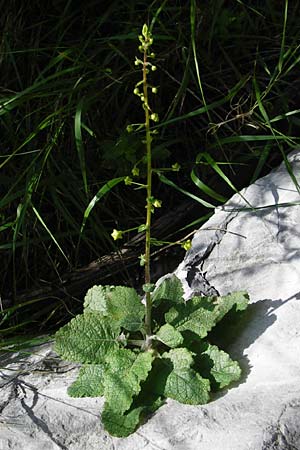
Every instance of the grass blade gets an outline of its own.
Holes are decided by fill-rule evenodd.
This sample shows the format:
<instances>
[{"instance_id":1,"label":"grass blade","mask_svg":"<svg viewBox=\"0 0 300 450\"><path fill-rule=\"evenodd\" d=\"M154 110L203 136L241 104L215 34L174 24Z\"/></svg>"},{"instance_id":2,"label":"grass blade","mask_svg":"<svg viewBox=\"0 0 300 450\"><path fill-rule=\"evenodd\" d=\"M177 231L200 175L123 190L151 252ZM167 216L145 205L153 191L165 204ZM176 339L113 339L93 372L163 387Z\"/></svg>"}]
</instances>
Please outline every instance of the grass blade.
<instances>
[{"instance_id":1,"label":"grass blade","mask_svg":"<svg viewBox=\"0 0 300 450\"><path fill-rule=\"evenodd\" d=\"M157 174L160 180L161 181L166 184L177 190L187 196L193 199L204 206L208 208L215 208L215 205L212 204L206 201L187 191L181 188L176 184L160 173L158 171Z\"/></svg>"},{"instance_id":2,"label":"grass blade","mask_svg":"<svg viewBox=\"0 0 300 450\"><path fill-rule=\"evenodd\" d=\"M49 235L52 240L60 251L63 256L67 262L69 264L70 264L69 260L53 234L48 227L35 207L32 204L31 207L37 218Z\"/></svg>"},{"instance_id":3,"label":"grass blade","mask_svg":"<svg viewBox=\"0 0 300 450\"><path fill-rule=\"evenodd\" d=\"M121 182L124 181L125 177L120 177L109 180L104 186L103 185L92 199L86 209L85 208L84 216L81 227L80 232L81 235L83 231L86 224L86 222L90 214L94 207L101 198L105 195L115 186Z\"/></svg>"},{"instance_id":4,"label":"grass blade","mask_svg":"<svg viewBox=\"0 0 300 450\"><path fill-rule=\"evenodd\" d=\"M207 105L201 107L184 115L168 120L159 124L155 126L156 129L181 121L189 119L197 116L207 112L216 108L223 105L232 99L244 86L248 81L249 77L244 77L229 91L227 95L222 98Z\"/></svg>"},{"instance_id":5,"label":"grass blade","mask_svg":"<svg viewBox=\"0 0 300 450\"><path fill-rule=\"evenodd\" d=\"M88 190L87 177L85 160L84 147L82 139L82 132L81 130L82 126L82 122L81 120L84 101L85 100L81 99L78 104L76 110L74 122L74 127L75 141L78 154L79 158L82 176L83 180L84 190L87 196Z\"/></svg>"},{"instance_id":6,"label":"grass blade","mask_svg":"<svg viewBox=\"0 0 300 450\"><path fill-rule=\"evenodd\" d=\"M204 192L204 193L218 201L219 201L222 203L226 202L227 198L224 197L216 192L199 179L195 172L194 168L191 173L191 178L195 185Z\"/></svg>"},{"instance_id":7,"label":"grass blade","mask_svg":"<svg viewBox=\"0 0 300 450\"><path fill-rule=\"evenodd\" d=\"M210 155L206 152L202 152L198 154L196 159L196 163L200 164L203 157L214 170L228 185L233 191L240 195L243 200L248 204L250 208L252 208L251 204L248 201L235 187L228 177L227 177L219 166Z\"/></svg>"},{"instance_id":8,"label":"grass blade","mask_svg":"<svg viewBox=\"0 0 300 450\"><path fill-rule=\"evenodd\" d=\"M279 73L282 71L283 63L285 56L285 49L286 29L287 25L288 9L288 0L285 0L284 18L283 25L283 29L282 36L280 53L278 67Z\"/></svg>"}]
</instances>

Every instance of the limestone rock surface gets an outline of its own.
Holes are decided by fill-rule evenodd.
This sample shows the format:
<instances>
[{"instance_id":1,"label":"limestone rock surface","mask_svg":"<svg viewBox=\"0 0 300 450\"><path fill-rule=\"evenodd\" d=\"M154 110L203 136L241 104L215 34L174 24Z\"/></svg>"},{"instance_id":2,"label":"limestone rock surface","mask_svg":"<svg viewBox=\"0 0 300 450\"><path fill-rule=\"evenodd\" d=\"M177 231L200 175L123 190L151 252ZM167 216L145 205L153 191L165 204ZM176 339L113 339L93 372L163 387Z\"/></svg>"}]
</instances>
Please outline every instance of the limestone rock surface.
<instances>
[{"instance_id":1,"label":"limestone rock surface","mask_svg":"<svg viewBox=\"0 0 300 450\"><path fill-rule=\"evenodd\" d=\"M69 398L66 391L77 375L78 366L60 360L52 350L50 342L35 348L32 354L7 354L0 359L0 450L86 450L300 450L300 194L284 163L280 167L234 196L223 207L217 208L214 215L195 235L192 247L175 273L183 281L187 299L194 293L223 295L236 290L248 290L251 301L248 312L235 324L224 323L214 337L220 345L224 344L232 357L239 361L244 370L244 376L238 384L216 395L209 404L202 406L186 406L170 400L145 424L134 434L125 439L113 438L104 431L100 419L103 398ZM300 183L300 152L290 153L289 160L294 174Z\"/></svg>"}]
</instances>

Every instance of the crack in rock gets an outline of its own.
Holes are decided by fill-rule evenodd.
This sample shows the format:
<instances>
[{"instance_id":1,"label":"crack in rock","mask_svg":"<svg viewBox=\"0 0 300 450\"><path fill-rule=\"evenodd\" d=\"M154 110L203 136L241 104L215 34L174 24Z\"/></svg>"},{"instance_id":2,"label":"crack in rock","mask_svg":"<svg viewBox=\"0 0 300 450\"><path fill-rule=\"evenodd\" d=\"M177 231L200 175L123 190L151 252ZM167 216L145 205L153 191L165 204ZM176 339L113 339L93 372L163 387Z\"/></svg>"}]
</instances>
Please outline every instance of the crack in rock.
<instances>
[{"instance_id":1,"label":"crack in rock","mask_svg":"<svg viewBox=\"0 0 300 450\"><path fill-rule=\"evenodd\" d=\"M289 409L297 408L299 412L300 406L300 402L291 402L283 407L282 411L279 416L277 421L274 425L269 428L268 432L270 435L269 439L263 443L263 450L299 450L299 445L300 437L298 429L298 423L293 423L293 421L298 422L294 420L294 411L289 413L288 410ZM287 415L287 419L283 419L284 415Z\"/></svg>"},{"instance_id":2,"label":"crack in rock","mask_svg":"<svg viewBox=\"0 0 300 450\"><path fill-rule=\"evenodd\" d=\"M0 416L2 416L5 409L10 403L12 401L16 399L16 395L15 390L13 386L12 385L8 396L6 400L1 404L0 405ZM2 423L5 423L5 421L1 420Z\"/></svg>"},{"instance_id":3,"label":"crack in rock","mask_svg":"<svg viewBox=\"0 0 300 450\"><path fill-rule=\"evenodd\" d=\"M202 252L197 248L189 254L186 260L186 268L187 272L186 279L189 286L193 290L194 295L198 295L209 296L219 295L219 293L215 287L210 285L209 281L206 278L206 272L203 271L203 267L205 262L209 257L212 252L216 246L220 244L224 236L227 232L227 228L229 224L238 214L238 212L234 212L236 213L231 213L221 225L215 232L210 242Z\"/></svg>"}]
</instances>

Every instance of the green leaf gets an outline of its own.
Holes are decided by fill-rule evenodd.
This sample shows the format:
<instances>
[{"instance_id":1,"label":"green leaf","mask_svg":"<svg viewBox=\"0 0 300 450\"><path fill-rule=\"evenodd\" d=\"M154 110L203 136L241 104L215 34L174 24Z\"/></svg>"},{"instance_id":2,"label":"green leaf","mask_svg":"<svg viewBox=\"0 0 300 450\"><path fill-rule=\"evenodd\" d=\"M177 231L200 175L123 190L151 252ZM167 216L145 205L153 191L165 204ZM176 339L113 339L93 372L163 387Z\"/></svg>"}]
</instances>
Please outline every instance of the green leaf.
<instances>
[{"instance_id":1,"label":"green leaf","mask_svg":"<svg viewBox=\"0 0 300 450\"><path fill-rule=\"evenodd\" d=\"M135 331L140 330L143 326L143 321L145 313L145 308L135 290L132 288L121 286L93 286L87 293L84 303L85 311L91 310L95 311L99 311L105 316L109 317L110 320L115 322L129 331Z\"/></svg>"},{"instance_id":2,"label":"green leaf","mask_svg":"<svg viewBox=\"0 0 300 450\"><path fill-rule=\"evenodd\" d=\"M122 437L126 437L134 432L138 425L140 421L140 415L144 408L142 407L135 408L127 413L126 414L122 414L113 408L111 408L109 404L105 403L101 416L103 424L106 430L113 436Z\"/></svg>"},{"instance_id":3,"label":"green leaf","mask_svg":"<svg viewBox=\"0 0 300 450\"><path fill-rule=\"evenodd\" d=\"M181 304L180 303L184 304L183 296L184 292L181 281L174 274L173 276L165 279L162 282L155 290L152 297L153 306L158 306L163 300L167 300L173 303Z\"/></svg>"},{"instance_id":4,"label":"green leaf","mask_svg":"<svg viewBox=\"0 0 300 450\"><path fill-rule=\"evenodd\" d=\"M104 395L103 377L105 369L105 365L90 364L82 366L80 370L77 378L68 389L68 395L72 397L96 397Z\"/></svg>"},{"instance_id":5,"label":"green leaf","mask_svg":"<svg viewBox=\"0 0 300 450\"><path fill-rule=\"evenodd\" d=\"M193 168L190 175L192 180L196 186L200 189L206 194L211 197L223 203L226 202L227 199L218 193L216 192L208 186L201 180L199 178L196 174L195 170Z\"/></svg>"},{"instance_id":6,"label":"green leaf","mask_svg":"<svg viewBox=\"0 0 300 450\"><path fill-rule=\"evenodd\" d=\"M137 427L140 423L145 421L146 418L152 414L165 403L165 397L160 394L155 393L155 376L153 379L153 371L151 370L147 379L143 384L142 389L138 395L138 396L133 399L133 402L129 410L122 414L113 406L112 406L106 402L102 414L102 420L106 430L111 434L118 437L125 437L134 432Z\"/></svg>"},{"instance_id":7,"label":"green leaf","mask_svg":"<svg viewBox=\"0 0 300 450\"><path fill-rule=\"evenodd\" d=\"M83 219L80 231L80 235L82 235L84 229L88 218L91 212L98 201L110 191L113 187L122 182L125 178L126 177L119 177L110 180L103 186L99 189L95 196L92 199L85 210Z\"/></svg>"},{"instance_id":8,"label":"green leaf","mask_svg":"<svg viewBox=\"0 0 300 450\"><path fill-rule=\"evenodd\" d=\"M221 320L234 306L236 311L242 311L246 309L248 305L249 301L249 294L245 291L236 291L238 292L231 293L225 296L220 297L216 297L214 301L215 309L215 313L217 317L217 322Z\"/></svg>"},{"instance_id":9,"label":"green leaf","mask_svg":"<svg viewBox=\"0 0 300 450\"><path fill-rule=\"evenodd\" d=\"M207 208L210 208L215 209L215 205L212 204L189 192L181 188L176 184L172 181L170 180L161 173L157 173L158 177L159 177L160 181L168 185L198 202Z\"/></svg>"},{"instance_id":10,"label":"green leaf","mask_svg":"<svg viewBox=\"0 0 300 450\"><path fill-rule=\"evenodd\" d=\"M40 214L36 208L31 203L31 207L37 218L51 238L60 251L61 253L64 257L68 264L70 264L69 261L68 257L67 257L62 248L59 244L53 233L50 230Z\"/></svg>"},{"instance_id":11,"label":"green leaf","mask_svg":"<svg viewBox=\"0 0 300 450\"><path fill-rule=\"evenodd\" d=\"M165 370L169 372L166 378L163 392L165 396L173 399L185 404L204 404L208 402L209 398L210 385L209 380L203 378L194 370L190 366L194 363L192 353L185 348L180 348L176 349L173 349L168 352L163 354L163 360L165 363ZM163 378L166 375L162 373Z\"/></svg>"},{"instance_id":12,"label":"green leaf","mask_svg":"<svg viewBox=\"0 0 300 450\"><path fill-rule=\"evenodd\" d=\"M183 337L180 332L176 330L173 326L169 324L164 324L159 330L156 334L156 337L162 342L166 345L171 348L174 348L180 346L183 342Z\"/></svg>"},{"instance_id":13,"label":"green leaf","mask_svg":"<svg viewBox=\"0 0 300 450\"><path fill-rule=\"evenodd\" d=\"M218 384L218 388L222 389L224 387L230 384L231 382L236 381L240 378L241 374L241 369L238 363L232 360L227 353L219 349L217 346L209 344L207 349L201 354L200 358L207 355L213 364L210 370L211 375Z\"/></svg>"},{"instance_id":14,"label":"green leaf","mask_svg":"<svg viewBox=\"0 0 300 450\"><path fill-rule=\"evenodd\" d=\"M107 359L109 355L118 349L119 345L117 339L121 329L100 313L95 311L89 311L77 316L55 333L55 351L63 358L67 360L84 363L101 364Z\"/></svg>"},{"instance_id":15,"label":"green leaf","mask_svg":"<svg viewBox=\"0 0 300 450\"><path fill-rule=\"evenodd\" d=\"M209 331L223 318L225 314L235 306L237 310L241 311L247 307L248 303L248 295L244 292L238 292L222 297L200 297L196 296L192 298L183 305L174 305L165 315L166 322L172 325L180 332L188 331L193 333L202 338L206 337Z\"/></svg>"},{"instance_id":16,"label":"green leaf","mask_svg":"<svg viewBox=\"0 0 300 450\"><path fill-rule=\"evenodd\" d=\"M88 193L88 187L87 178L86 165L84 147L81 128L82 128L82 113L84 105L84 98L81 98L77 106L76 110L74 122L74 126L75 142L79 158L81 171L83 180L84 190L87 195Z\"/></svg>"},{"instance_id":17,"label":"green leaf","mask_svg":"<svg viewBox=\"0 0 300 450\"><path fill-rule=\"evenodd\" d=\"M172 325L180 332L189 331L194 333L201 338L205 337L215 324L216 321L213 304L209 300L211 299L204 297L193 297L183 305L177 305L171 308L165 315L166 322Z\"/></svg>"},{"instance_id":18,"label":"green leaf","mask_svg":"<svg viewBox=\"0 0 300 450\"><path fill-rule=\"evenodd\" d=\"M88 310L97 311L101 312L104 316L108 314L106 302L107 295L107 291L111 291L111 286L109 286L95 285L87 291L84 301L84 313Z\"/></svg>"},{"instance_id":19,"label":"green leaf","mask_svg":"<svg viewBox=\"0 0 300 450\"><path fill-rule=\"evenodd\" d=\"M110 355L108 361L108 368L105 372L104 377L104 393L106 400L110 407L122 414L130 408L134 397L140 392L141 388L140 383L146 379L152 367L152 363L153 357L151 352L145 352L137 354L128 349L121 349Z\"/></svg>"},{"instance_id":20,"label":"green leaf","mask_svg":"<svg viewBox=\"0 0 300 450\"><path fill-rule=\"evenodd\" d=\"M230 180L222 170L219 166L219 165L212 157L208 152L201 152L197 155L196 159L196 163L200 164L203 157L211 167L227 184L232 190L239 194L248 205L251 209L252 208L251 204L248 201L238 190L232 183Z\"/></svg>"},{"instance_id":21,"label":"green leaf","mask_svg":"<svg viewBox=\"0 0 300 450\"><path fill-rule=\"evenodd\" d=\"M169 120L163 122L155 128L157 128L169 125L173 123L180 122L199 115L203 114L220 106L232 100L236 94L244 87L247 82L249 78L245 77L240 79L236 85L229 91L227 95L220 99L210 103L209 105L204 105L199 108L184 115L173 118Z\"/></svg>"}]
</instances>

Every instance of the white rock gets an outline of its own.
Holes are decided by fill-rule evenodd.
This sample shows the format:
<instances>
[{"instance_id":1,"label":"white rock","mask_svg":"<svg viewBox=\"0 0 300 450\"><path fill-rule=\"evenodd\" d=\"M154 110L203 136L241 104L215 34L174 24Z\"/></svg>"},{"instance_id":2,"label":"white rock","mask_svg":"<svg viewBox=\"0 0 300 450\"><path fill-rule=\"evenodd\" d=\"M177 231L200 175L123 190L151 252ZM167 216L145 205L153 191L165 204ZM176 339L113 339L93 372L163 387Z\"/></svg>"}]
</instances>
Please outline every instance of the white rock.
<instances>
[{"instance_id":1,"label":"white rock","mask_svg":"<svg viewBox=\"0 0 300 450\"><path fill-rule=\"evenodd\" d=\"M68 397L66 389L76 377L79 368L56 359L50 344L35 348L35 356L14 355L1 361L0 434L0 450L57 450L240 450L300 450L300 200L300 196L283 163L278 169L233 197L223 208L218 208L215 214L195 235L192 248L176 272L184 283L187 297L200 292L206 294L218 292L222 295L235 290L248 290L251 299L250 316L229 351L245 369L244 377L238 385L216 396L205 406L186 406L170 400L144 425L136 433L125 439L111 438L103 429L100 419L103 398L90 398L76 399ZM299 182L300 153L296 151L288 157Z\"/></svg>"}]
</instances>

